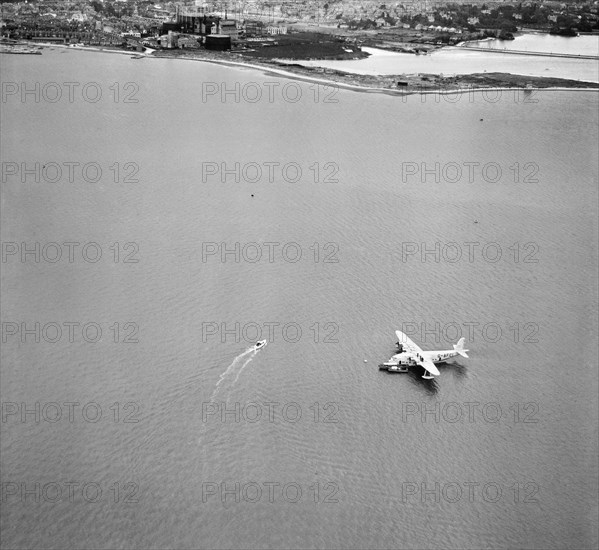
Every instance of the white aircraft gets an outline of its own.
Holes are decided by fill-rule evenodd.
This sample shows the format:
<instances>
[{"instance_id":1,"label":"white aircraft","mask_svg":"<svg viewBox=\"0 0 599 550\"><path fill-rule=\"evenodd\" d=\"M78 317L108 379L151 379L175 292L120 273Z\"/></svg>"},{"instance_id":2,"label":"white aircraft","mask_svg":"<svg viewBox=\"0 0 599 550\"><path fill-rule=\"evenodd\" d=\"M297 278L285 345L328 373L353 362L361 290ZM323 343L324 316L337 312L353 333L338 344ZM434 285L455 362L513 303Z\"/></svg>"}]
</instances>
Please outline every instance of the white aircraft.
<instances>
[{"instance_id":1,"label":"white aircraft","mask_svg":"<svg viewBox=\"0 0 599 550\"><path fill-rule=\"evenodd\" d=\"M462 337L457 343L453 345L454 350L428 351L424 351L411 340L407 335L400 331L396 331L396 335L398 339L397 345L399 352L391 357L388 361L378 366L382 370L386 370L389 372L407 372L409 366L414 366L418 365L424 368L427 374L423 375L423 379L431 379L441 374L434 363L443 363L450 358L459 355L468 359L467 353L469 350L464 349L464 344L465 338Z\"/></svg>"}]
</instances>

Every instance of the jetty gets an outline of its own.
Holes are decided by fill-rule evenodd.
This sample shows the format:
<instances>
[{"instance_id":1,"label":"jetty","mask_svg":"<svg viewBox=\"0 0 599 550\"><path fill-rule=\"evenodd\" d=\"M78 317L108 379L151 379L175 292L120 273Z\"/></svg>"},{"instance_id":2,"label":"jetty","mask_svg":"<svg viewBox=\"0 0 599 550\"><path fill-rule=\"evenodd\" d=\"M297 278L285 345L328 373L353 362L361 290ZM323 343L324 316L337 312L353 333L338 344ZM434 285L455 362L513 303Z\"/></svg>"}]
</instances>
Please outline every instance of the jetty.
<instances>
[{"instance_id":1,"label":"jetty","mask_svg":"<svg viewBox=\"0 0 599 550\"><path fill-rule=\"evenodd\" d=\"M479 47L466 45L460 46L448 46L448 48L483 52L490 53L521 55L531 56L554 57L580 59L599 60L599 56L580 54L573 54L546 52L542 52L522 50L503 49Z\"/></svg>"}]
</instances>

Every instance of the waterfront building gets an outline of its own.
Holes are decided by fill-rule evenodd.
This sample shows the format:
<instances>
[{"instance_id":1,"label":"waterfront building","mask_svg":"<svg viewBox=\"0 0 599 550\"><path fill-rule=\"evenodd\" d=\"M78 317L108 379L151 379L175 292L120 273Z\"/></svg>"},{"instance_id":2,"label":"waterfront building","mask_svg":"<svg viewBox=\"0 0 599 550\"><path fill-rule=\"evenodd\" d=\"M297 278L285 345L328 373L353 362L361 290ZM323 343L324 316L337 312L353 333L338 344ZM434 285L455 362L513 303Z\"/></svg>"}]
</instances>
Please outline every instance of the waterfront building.
<instances>
[{"instance_id":1,"label":"waterfront building","mask_svg":"<svg viewBox=\"0 0 599 550\"><path fill-rule=\"evenodd\" d=\"M229 35L217 34L211 34L206 36L205 41L205 46L207 50L221 51L230 50L231 48L231 38Z\"/></svg>"}]
</instances>

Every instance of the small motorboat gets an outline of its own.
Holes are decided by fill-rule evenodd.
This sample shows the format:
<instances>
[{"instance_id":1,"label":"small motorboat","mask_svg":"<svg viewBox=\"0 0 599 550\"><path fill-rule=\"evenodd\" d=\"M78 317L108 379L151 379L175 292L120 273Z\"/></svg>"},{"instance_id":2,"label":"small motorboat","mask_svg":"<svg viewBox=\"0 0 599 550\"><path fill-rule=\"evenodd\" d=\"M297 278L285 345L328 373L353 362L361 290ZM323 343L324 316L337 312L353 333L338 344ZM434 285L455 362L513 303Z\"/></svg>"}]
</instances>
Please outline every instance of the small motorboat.
<instances>
[{"instance_id":1,"label":"small motorboat","mask_svg":"<svg viewBox=\"0 0 599 550\"><path fill-rule=\"evenodd\" d=\"M261 349L262 347L266 346L267 342L266 340L262 340L257 342L254 347L255 350Z\"/></svg>"},{"instance_id":2,"label":"small motorboat","mask_svg":"<svg viewBox=\"0 0 599 550\"><path fill-rule=\"evenodd\" d=\"M407 373L409 369L405 366L401 365L393 365L395 366L391 366L386 369L388 373Z\"/></svg>"},{"instance_id":3,"label":"small motorboat","mask_svg":"<svg viewBox=\"0 0 599 550\"><path fill-rule=\"evenodd\" d=\"M378 365L380 370L385 370L391 373L404 373L408 372L408 367L397 362L389 361Z\"/></svg>"}]
</instances>

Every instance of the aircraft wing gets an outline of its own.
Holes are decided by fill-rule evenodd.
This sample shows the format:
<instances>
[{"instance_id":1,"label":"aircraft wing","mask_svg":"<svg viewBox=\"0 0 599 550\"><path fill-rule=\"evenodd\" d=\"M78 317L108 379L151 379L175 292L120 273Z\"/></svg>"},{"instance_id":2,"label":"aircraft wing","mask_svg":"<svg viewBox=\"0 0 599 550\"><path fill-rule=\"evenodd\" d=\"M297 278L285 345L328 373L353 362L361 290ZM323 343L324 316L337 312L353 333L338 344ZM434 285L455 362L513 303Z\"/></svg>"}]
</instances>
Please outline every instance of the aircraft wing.
<instances>
[{"instance_id":1,"label":"aircraft wing","mask_svg":"<svg viewBox=\"0 0 599 550\"><path fill-rule=\"evenodd\" d=\"M422 361L418 361L418 365L419 364L427 371L431 374L435 376L441 375L440 374L440 372L434 364L430 359L425 359Z\"/></svg>"},{"instance_id":2,"label":"aircraft wing","mask_svg":"<svg viewBox=\"0 0 599 550\"><path fill-rule=\"evenodd\" d=\"M405 334L398 330L395 333L397 337L399 342L408 352L416 354L422 354L423 350L418 346Z\"/></svg>"}]
</instances>

